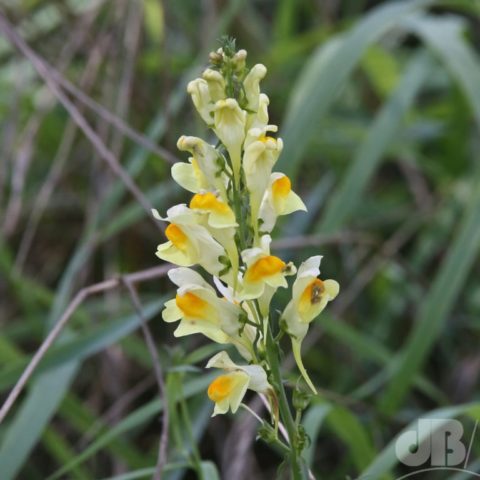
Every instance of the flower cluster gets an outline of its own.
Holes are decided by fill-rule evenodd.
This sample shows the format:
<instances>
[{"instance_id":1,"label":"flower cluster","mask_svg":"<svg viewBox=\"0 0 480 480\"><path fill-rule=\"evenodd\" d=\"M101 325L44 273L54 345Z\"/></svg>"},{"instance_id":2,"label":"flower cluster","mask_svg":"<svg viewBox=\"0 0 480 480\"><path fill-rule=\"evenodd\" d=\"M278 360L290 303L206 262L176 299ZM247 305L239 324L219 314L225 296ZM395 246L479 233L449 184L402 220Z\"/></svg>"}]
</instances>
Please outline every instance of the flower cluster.
<instances>
[{"instance_id":1,"label":"flower cluster","mask_svg":"<svg viewBox=\"0 0 480 480\"><path fill-rule=\"evenodd\" d=\"M155 211L155 217L169 223L165 231L168 241L158 246L157 256L180 267L169 271L170 280L178 287L176 297L166 302L163 318L166 322L180 322L174 333L176 337L199 333L220 344L233 345L246 365L235 364L224 350L214 356L206 365L225 371L208 387L208 396L215 404L214 414L236 412L248 388L274 399L276 394L271 382L267 340L272 328L283 330L290 337L294 356L300 372L311 389L315 389L302 364L301 345L310 323L338 293L340 287L335 280L319 280L321 256L310 257L299 268L270 253L271 233L279 216L306 209L300 197L292 191L290 179L286 175L272 170L282 150L282 140L276 137L277 126L269 124L269 97L260 91L260 82L266 75L266 66L259 64L247 69L245 50L237 50L227 45L210 54L211 64L200 77L188 83L188 92L200 116L217 138L215 145L194 136L182 136L178 141L177 147L190 155L188 162L174 164L171 175L179 185L193 194L189 203L172 206L164 219ZM288 288L287 277L295 275L290 301L281 315L276 326L270 314L270 302L278 288ZM190 267L199 265L212 277L215 288Z\"/></svg>"}]
</instances>

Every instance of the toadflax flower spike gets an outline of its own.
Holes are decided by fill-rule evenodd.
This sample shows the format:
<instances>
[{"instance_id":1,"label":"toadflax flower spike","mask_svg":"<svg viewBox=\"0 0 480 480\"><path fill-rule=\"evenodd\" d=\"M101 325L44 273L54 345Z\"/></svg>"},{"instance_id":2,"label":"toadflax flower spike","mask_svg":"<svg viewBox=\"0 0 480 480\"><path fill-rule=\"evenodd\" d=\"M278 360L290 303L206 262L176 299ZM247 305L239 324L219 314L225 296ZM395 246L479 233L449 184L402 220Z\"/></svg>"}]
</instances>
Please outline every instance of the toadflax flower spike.
<instances>
[{"instance_id":1,"label":"toadflax flower spike","mask_svg":"<svg viewBox=\"0 0 480 480\"><path fill-rule=\"evenodd\" d=\"M292 298L282 315L282 319L286 322L287 329L291 339L293 353L298 367L307 383L315 394L316 390L307 373L303 365L301 354L301 344L308 331L309 323L321 313L329 301L333 300L337 295L339 291L339 284L334 280L327 280L323 281L316 277L321 273L319 268L322 256L313 256L302 263L298 270L296 279L293 285L292 292Z\"/></svg>"},{"instance_id":2,"label":"toadflax flower spike","mask_svg":"<svg viewBox=\"0 0 480 480\"><path fill-rule=\"evenodd\" d=\"M171 169L173 179L191 194L189 203L177 205L169 209L164 219L154 210L154 217L170 222L165 231L168 241L158 245L157 256L180 267L170 270L168 275L177 288L175 295L166 302L162 315L165 322L176 323L175 337L199 334L219 344L233 346L246 362L238 366L224 350L214 356L206 366L224 370L208 387L208 396L215 404L213 415L237 411L247 391L251 390L265 395L269 404L270 419L263 422L263 439L278 445L282 441L285 460L291 467L292 478L300 478L302 449L305 443L305 436L300 424L292 419L291 404L298 409L296 418L300 418L303 403L295 402L295 391L290 403L282 376L281 357L278 340L285 331L289 334L296 363L307 384L315 393L315 388L304 367L301 355L301 346L310 323L339 292L338 282L318 279L321 256L311 257L301 265L293 285L291 298L280 317L269 306L278 288L288 288L287 276L297 273L294 265L270 252L271 233L279 216L307 209L300 198L293 190L290 179L282 173L272 171L283 149L282 139L277 137L278 126L269 124L269 97L259 89L268 70L260 63L249 69L246 64L246 50L236 50L234 39L222 38L222 46L209 55L210 64L201 77L190 82L187 89L196 109L216 139L206 141L198 137L182 135L177 144L179 150L190 153L188 162L177 162ZM291 442L284 443L277 435L280 419L285 424ZM193 266L204 268L200 273L189 267Z\"/></svg>"}]
</instances>

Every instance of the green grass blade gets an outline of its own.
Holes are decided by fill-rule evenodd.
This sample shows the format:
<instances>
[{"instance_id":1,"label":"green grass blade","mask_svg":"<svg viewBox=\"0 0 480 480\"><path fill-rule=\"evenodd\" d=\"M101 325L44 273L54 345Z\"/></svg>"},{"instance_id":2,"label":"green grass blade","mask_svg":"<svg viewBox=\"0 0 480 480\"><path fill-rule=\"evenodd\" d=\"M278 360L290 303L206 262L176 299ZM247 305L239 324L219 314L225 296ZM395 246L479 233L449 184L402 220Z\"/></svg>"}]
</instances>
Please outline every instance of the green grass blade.
<instances>
[{"instance_id":1,"label":"green grass blade","mask_svg":"<svg viewBox=\"0 0 480 480\"><path fill-rule=\"evenodd\" d=\"M79 335L51 348L38 368L37 373L44 372L57 367L72 360L79 361L97 353L117 342L137 329L140 321L137 314L133 314L126 317L111 321L91 329L85 335ZM7 370L0 373L0 388L3 389L13 384L26 366L28 362L27 360L20 360L9 366ZM152 318L163 308L163 299L145 306L143 310L146 321Z\"/></svg>"},{"instance_id":2,"label":"green grass blade","mask_svg":"<svg viewBox=\"0 0 480 480\"><path fill-rule=\"evenodd\" d=\"M42 439L42 443L46 449L55 460L57 463L66 463L72 459L75 455L75 453L60 433L52 427L45 429ZM72 471L72 480L89 480L89 476L86 470L80 467Z\"/></svg>"},{"instance_id":3,"label":"green grass blade","mask_svg":"<svg viewBox=\"0 0 480 480\"><path fill-rule=\"evenodd\" d=\"M306 432L310 440L310 442L306 448L303 455L307 464L311 467L314 461L316 441L320 430L324 423L326 417L332 408L332 404L324 403L311 406L307 411L302 421Z\"/></svg>"},{"instance_id":4,"label":"green grass blade","mask_svg":"<svg viewBox=\"0 0 480 480\"><path fill-rule=\"evenodd\" d=\"M318 50L313 56L301 74L294 87L290 104L287 111L282 134L285 146L277 168L290 176L294 177L309 140L319 127L319 122L332 104L341 86L360 60L366 48L407 15L433 2L429 0L416 0L412 1L395 2L380 6L362 18L350 32L343 37L336 37Z\"/></svg>"},{"instance_id":5,"label":"green grass blade","mask_svg":"<svg viewBox=\"0 0 480 480\"><path fill-rule=\"evenodd\" d=\"M130 480L147 479L151 479L156 470L155 466L150 468L146 468L119 475L113 477L109 477L102 480ZM178 462L174 463L170 463L166 464L162 470L163 472L167 472L179 469L188 468L189 464L185 462Z\"/></svg>"},{"instance_id":6,"label":"green grass blade","mask_svg":"<svg viewBox=\"0 0 480 480\"><path fill-rule=\"evenodd\" d=\"M417 94L431 72L432 64L432 58L424 52L420 52L410 62L403 77L392 95L377 115L365 139L341 183L337 188L330 201L319 228L324 233L330 233L338 229L359 204L360 198L376 168L394 139L402 122L405 114L410 108Z\"/></svg>"},{"instance_id":7,"label":"green grass blade","mask_svg":"<svg viewBox=\"0 0 480 480\"><path fill-rule=\"evenodd\" d=\"M307 463L311 466L314 461L316 440L320 429L325 422L331 431L347 446L356 469L360 471L367 467L374 458L376 452L370 436L367 431L356 416L348 409L342 406L337 405L333 405L327 402L321 401L321 403L314 404L306 413L302 423L305 425L306 432L309 436L311 443L306 449L305 456Z\"/></svg>"},{"instance_id":8,"label":"green grass blade","mask_svg":"<svg viewBox=\"0 0 480 480\"><path fill-rule=\"evenodd\" d=\"M200 465L201 470L203 478L206 480L220 480L220 477L217 469L215 465L215 464L210 461L203 461Z\"/></svg>"},{"instance_id":9,"label":"green grass blade","mask_svg":"<svg viewBox=\"0 0 480 480\"><path fill-rule=\"evenodd\" d=\"M480 248L480 179L477 178L473 188L473 196L456 235L452 243L428 294L424 300L413 329L405 345L397 358L396 366L388 386L380 402L380 406L383 412L393 412L401 405L411 385L413 379L420 369L434 345L463 286Z\"/></svg>"},{"instance_id":10,"label":"green grass blade","mask_svg":"<svg viewBox=\"0 0 480 480\"><path fill-rule=\"evenodd\" d=\"M341 406L335 406L329 413L326 420L329 427L342 441L346 445L347 445L351 455L353 463L359 472L366 468L375 457L376 452L369 434L355 415L346 408Z\"/></svg>"},{"instance_id":11,"label":"green grass blade","mask_svg":"<svg viewBox=\"0 0 480 480\"><path fill-rule=\"evenodd\" d=\"M480 128L480 96L479 92L480 78L480 62L475 52L463 38L463 31L464 21L455 16L435 17L423 15L407 19L404 23L423 40L438 56L462 88L471 106L477 123Z\"/></svg>"},{"instance_id":12,"label":"green grass blade","mask_svg":"<svg viewBox=\"0 0 480 480\"><path fill-rule=\"evenodd\" d=\"M394 356L385 346L370 335L358 331L351 326L334 318L325 315L322 321L322 329L336 341L347 346L358 357L370 360L379 365L388 365L393 360ZM446 401L445 396L441 391L426 378L418 374L413 380L415 385L424 393L437 402L441 403ZM363 385L350 394L356 398L362 398L362 390L369 390L367 385ZM379 378L378 383L384 383L389 378L383 370L378 375ZM377 382L377 376L370 378L369 382Z\"/></svg>"},{"instance_id":13,"label":"green grass blade","mask_svg":"<svg viewBox=\"0 0 480 480\"><path fill-rule=\"evenodd\" d=\"M70 362L38 378L5 434L0 450L0 460L2 480L10 480L16 477L44 429L51 419L69 388L79 366L78 362Z\"/></svg>"},{"instance_id":14,"label":"green grass blade","mask_svg":"<svg viewBox=\"0 0 480 480\"><path fill-rule=\"evenodd\" d=\"M83 405L81 398L77 398L72 392L66 395L58 412L58 417L68 423L71 429L77 433L76 438L93 438L95 432L104 433L109 427L102 418L92 411L89 405ZM108 453L115 457L119 458L129 467L133 469L141 468L148 464L148 458L145 451L132 444L132 438L118 438L107 446Z\"/></svg>"},{"instance_id":15,"label":"green grass blade","mask_svg":"<svg viewBox=\"0 0 480 480\"><path fill-rule=\"evenodd\" d=\"M91 444L71 462L65 465L51 476L47 480L54 480L60 478L77 466L87 460L117 437L143 424L163 410L163 403L158 399L145 405L129 415L107 432L101 436ZM183 390L183 395L185 399L204 391L217 374L213 373L198 377L185 383Z\"/></svg>"}]
</instances>

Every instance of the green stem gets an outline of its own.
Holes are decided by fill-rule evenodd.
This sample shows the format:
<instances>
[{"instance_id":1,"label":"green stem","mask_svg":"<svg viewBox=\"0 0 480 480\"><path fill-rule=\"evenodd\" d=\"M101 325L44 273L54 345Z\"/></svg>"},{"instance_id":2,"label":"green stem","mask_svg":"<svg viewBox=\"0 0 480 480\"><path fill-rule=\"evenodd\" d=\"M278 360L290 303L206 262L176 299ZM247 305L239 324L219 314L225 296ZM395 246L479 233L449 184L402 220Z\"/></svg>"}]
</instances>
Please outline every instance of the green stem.
<instances>
[{"instance_id":1,"label":"green stem","mask_svg":"<svg viewBox=\"0 0 480 480\"><path fill-rule=\"evenodd\" d=\"M244 219L242 219L241 204L240 193L238 188L235 185L233 188L233 194L234 210L237 222L239 226L239 231L240 251L243 251L246 247L246 238L244 229L245 225Z\"/></svg>"},{"instance_id":2,"label":"green stem","mask_svg":"<svg viewBox=\"0 0 480 480\"><path fill-rule=\"evenodd\" d=\"M251 409L246 404L242 403L239 405L251 413L257 420L261 423L262 427L268 429L271 434L272 432L275 436L271 436L268 441L268 443L274 445L281 451L284 456L288 456L290 452L289 446L279 439L276 433L271 426L266 423Z\"/></svg>"},{"instance_id":3,"label":"green stem","mask_svg":"<svg viewBox=\"0 0 480 480\"><path fill-rule=\"evenodd\" d=\"M189 414L184 395L182 389L182 383L180 380L179 385L180 398L179 396L180 409L188 439L190 443L192 459L193 459L193 465L196 471L199 480L206 480L203 476L201 465L201 457L197 447L196 441L193 433Z\"/></svg>"},{"instance_id":4,"label":"green stem","mask_svg":"<svg viewBox=\"0 0 480 480\"><path fill-rule=\"evenodd\" d=\"M270 443L275 446L281 451L284 456L289 456L290 454L290 449L287 445L277 438L275 438L271 440Z\"/></svg>"},{"instance_id":5,"label":"green stem","mask_svg":"<svg viewBox=\"0 0 480 480\"><path fill-rule=\"evenodd\" d=\"M270 329L268 329L267 346L267 355L269 364L271 371L273 383L278 396L280 415L284 423L288 433L290 446L289 458L290 462L291 476L292 480L303 480L307 478L304 474L301 463L302 461L298 451L297 432L297 428L290 409L287 398L281 375L279 361L279 354L278 347L274 340Z\"/></svg>"}]
</instances>

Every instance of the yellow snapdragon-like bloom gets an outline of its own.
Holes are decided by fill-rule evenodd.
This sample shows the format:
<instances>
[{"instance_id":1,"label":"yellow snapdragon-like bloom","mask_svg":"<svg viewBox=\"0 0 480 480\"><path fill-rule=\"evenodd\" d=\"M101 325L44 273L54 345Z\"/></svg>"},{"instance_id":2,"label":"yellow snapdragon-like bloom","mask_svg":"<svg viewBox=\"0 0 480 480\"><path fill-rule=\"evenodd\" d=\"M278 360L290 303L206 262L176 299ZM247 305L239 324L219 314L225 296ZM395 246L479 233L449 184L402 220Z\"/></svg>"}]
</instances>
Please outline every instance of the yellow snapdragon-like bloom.
<instances>
[{"instance_id":1,"label":"yellow snapdragon-like bloom","mask_svg":"<svg viewBox=\"0 0 480 480\"><path fill-rule=\"evenodd\" d=\"M244 262L246 266L246 270L243 276L241 295L243 299L254 299L262 297L262 303L269 304L271 298L276 290L280 287L284 288L288 286L285 276L295 273L295 268L290 264L286 264L283 260L276 256L270 254L270 249L271 237L265 234L260 241L260 246L245 250L241 254Z\"/></svg>"},{"instance_id":2,"label":"yellow snapdragon-like bloom","mask_svg":"<svg viewBox=\"0 0 480 480\"><path fill-rule=\"evenodd\" d=\"M196 272L188 268L177 268L169 271L168 275L172 282L179 287L175 298L166 302L162 316L167 323L181 321L173 334L178 337L198 333L202 334L217 343L224 344L230 343L234 345L246 360L252 360L252 343L255 334L249 326L242 326L239 320L242 312L240 306L223 298L219 298L213 288Z\"/></svg>"},{"instance_id":3,"label":"yellow snapdragon-like bloom","mask_svg":"<svg viewBox=\"0 0 480 480\"><path fill-rule=\"evenodd\" d=\"M213 116L214 104L211 96L208 81L198 78L188 83L187 88L187 92L190 94L195 107L202 118L209 126L213 125Z\"/></svg>"},{"instance_id":4,"label":"yellow snapdragon-like bloom","mask_svg":"<svg viewBox=\"0 0 480 480\"><path fill-rule=\"evenodd\" d=\"M226 98L225 89L225 81L222 75L217 71L210 69L208 69L203 72L203 79L207 82L210 96L211 100L215 103L218 101Z\"/></svg>"},{"instance_id":5,"label":"yellow snapdragon-like bloom","mask_svg":"<svg viewBox=\"0 0 480 480\"><path fill-rule=\"evenodd\" d=\"M267 72L267 68L262 64L255 64L250 70L245 79L243 83L247 101L247 106L248 110L255 112L257 111L259 106L260 88L260 82L265 76Z\"/></svg>"},{"instance_id":6,"label":"yellow snapdragon-like bloom","mask_svg":"<svg viewBox=\"0 0 480 480\"><path fill-rule=\"evenodd\" d=\"M225 249L228 255L231 265L232 270L230 275L223 279L236 286L239 266L239 257L234 238L237 224L234 212L231 209L228 204L212 192L200 192L193 196L190 203L190 208L207 216L206 227L212 235Z\"/></svg>"},{"instance_id":7,"label":"yellow snapdragon-like bloom","mask_svg":"<svg viewBox=\"0 0 480 480\"><path fill-rule=\"evenodd\" d=\"M303 262L299 269L292 290L292 299L287 306L282 316L286 323L290 337L291 335L292 348L297 365L310 388L316 393L316 390L307 373L303 365L301 354L301 344L308 331L308 324L321 313L329 301L333 300L338 295L339 289L339 284L334 280L319 280L321 256L314 256Z\"/></svg>"},{"instance_id":8,"label":"yellow snapdragon-like bloom","mask_svg":"<svg viewBox=\"0 0 480 480\"><path fill-rule=\"evenodd\" d=\"M203 72L202 78L198 78L188 83L187 88L187 92L190 94L195 107L202 118L209 127L213 127L214 123L214 114L215 104L217 101L225 98L225 81L221 74L217 71L208 69Z\"/></svg>"},{"instance_id":9,"label":"yellow snapdragon-like bloom","mask_svg":"<svg viewBox=\"0 0 480 480\"><path fill-rule=\"evenodd\" d=\"M203 173L198 164L198 161L193 157L189 157L189 163L179 162L175 163L171 169L171 174L176 183L189 192L195 193L206 190L210 187L214 187L210 183L208 179Z\"/></svg>"},{"instance_id":10,"label":"yellow snapdragon-like bloom","mask_svg":"<svg viewBox=\"0 0 480 480\"><path fill-rule=\"evenodd\" d=\"M207 369L213 367L223 369L226 373L218 377L212 382L208 388L208 396L215 404L213 415L224 414L231 410L234 414L238 409L240 404L248 389L261 393L268 393L272 388L268 382L265 370L260 365L237 365L232 361L227 353L223 351L211 358L207 365Z\"/></svg>"},{"instance_id":11,"label":"yellow snapdragon-like bloom","mask_svg":"<svg viewBox=\"0 0 480 480\"><path fill-rule=\"evenodd\" d=\"M236 72L243 72L246 66L247 51L243 49L241 49L236 52L233 58L233 63L235 67Z\"/></svg>"},{"instance_id":12,"label":"yellow snapdragon-like bloom","mask_svg":"<svg viewBox=\"0 0 480 480\"><path fill-rule=\"evenodd\" d=\"M272 125L261 128L257 128L249 130L245 143L245 152L243 158L243 165L245 176L246 184L250 194L250 202L252 221L252 225L255 231L258 232L258 218L260 206L269 182L272 169L278 158L283 148L283 141L279 138L277 139L269 135L270 132L277 132L277 127Z\"/></svg>"},{"instance_id":13,"label":"yellow snapdragon-like bloom","mask_svg":"<svg viewBox=\"0 0 480 480\"><path fill-rule=\"evenodd\" d=\"M166 228L165 233L168 241L162 244L158 245L156 254L160 258L164 260L180 266L191 266L199 263L205 270L213 275L218 275L222 271L223 267L218 258L225 256L225 251L221 244L216 241L205 227L201 225L199 215L184 205L178 205L171 208L167 211L167 217L163 218L154 210L154 216L158 219L170 222L170 225Z\"/></svg>"},{"instance_id":14,"label":"yellow snapdragon-like bloom","mask_svg":"<svg viewBox=\"0 0 480 480\"><path fill-rule=\"evenodd\" d=\"M215 122L214 130L216 134L228 150L233 168L233 172L237 187L240 179L241 159L241 150L245 138L246 112L242 110L235 99L228 98L225 100L220 100L216 103L214 116Z\"/></svg>"},{"instance_id":15,"label":"yellow snapdragon-like bloom","mask_svg":"<svg viewBox=\"0 0 480 480\"><path fill-rule=\"evenodd\" d=\"M184 184L192 186L196 183L206 184L201 187L210 190L217 190L224 199L226 199L226 180L221 171L221 165L225 162L220 153L214 147L198 137L188 136L181 136L177 143L177 148L182 151L187 151L192 154L194 161L189 169L184 167L180 169L177 167L174 178L180 185ZM190 176L190 178L184 178L185 174ZM191 187L187 189L192 191ZM199 192L199 189L194 190Z\"/></svg>"},{"instance_id":16,"label":"yellow snapdragon-like bloom","mask_svg":"<svg viewBox=\"0 0 480 480\"><path fill-rule=\"evenodd\" d=\"M208 224L214 228L222 228L235 227L238 225L236 221L235 215L229 205L212 192L201 192L194 195L190 202L190 207L191 209L200 211L208 214Z\"/></svg>"},{"instance_id":17,"label":"yellow snapdragon-like bloom","mask_svg":"<svg viewBox=\"0 0 480 480\"><path fill-rule=\"evenodd\" d=\"M285 175L281 173L272 173L269 185L262 202L259 215L261 221L260 230L263 232L271 232L275 225L278 216L283 215L287 215L299 210L307 211L305 205L298 195L292 191L290 179Z\"/></svg>"},{"instance_id":18,"label":"yellow snapdragon-like bloom","mask_svg":"<svg viewBox=\"0 0 480 480\"><path fill-rule=\"evenodd\" d=\"M247 117L247 132L251 129L258 128L262 129L266 127L269 123L269 115L268 113L269 99L267 95L262 92L259 96L258 107L257 112L249 113Z\"/></svg>"}]
</instances>

